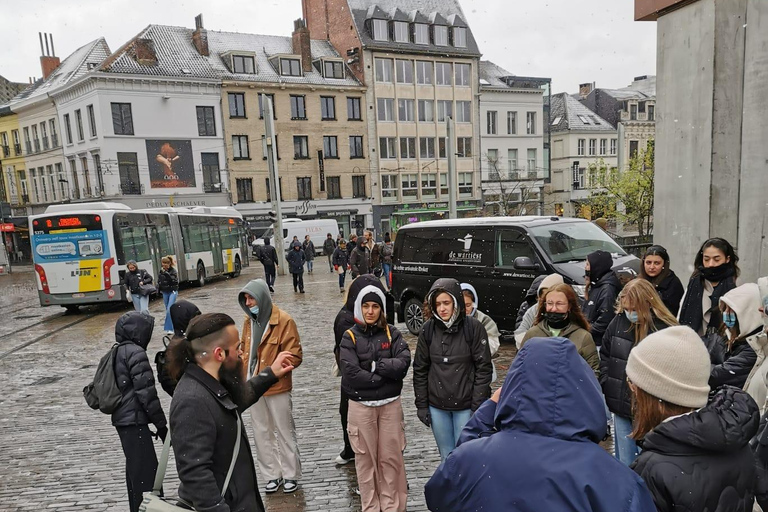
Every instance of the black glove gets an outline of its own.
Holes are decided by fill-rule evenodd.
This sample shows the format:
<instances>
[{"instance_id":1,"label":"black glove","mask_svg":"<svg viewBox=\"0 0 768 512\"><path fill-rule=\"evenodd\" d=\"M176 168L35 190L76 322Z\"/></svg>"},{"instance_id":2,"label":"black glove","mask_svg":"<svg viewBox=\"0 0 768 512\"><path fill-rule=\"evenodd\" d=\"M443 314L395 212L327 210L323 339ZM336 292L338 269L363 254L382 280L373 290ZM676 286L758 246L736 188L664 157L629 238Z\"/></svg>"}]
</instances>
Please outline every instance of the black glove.
<instances>
[{"instance_id":1,"label":"black glove","mask_svg":"<svg viewBox=\"0 0 768 512\"><path fill-rule=\"evenodd\" d=\"M168 430L167 426L162 426L164 427L158 427L157 430L156 437L160 439L164 442L165 442L167 434L168 434Z\"/></svg>"},{"instance_id":2,"label":"black glove","mask_svg":"<svg viewBox=\"0 0 768 512\"><path fill-rule=\"evenodd\" d=\"M426 427L431 427L431 417L430 412L428 408L418 408L417 413L418 418Z\"/></svg>"}]
</instances>

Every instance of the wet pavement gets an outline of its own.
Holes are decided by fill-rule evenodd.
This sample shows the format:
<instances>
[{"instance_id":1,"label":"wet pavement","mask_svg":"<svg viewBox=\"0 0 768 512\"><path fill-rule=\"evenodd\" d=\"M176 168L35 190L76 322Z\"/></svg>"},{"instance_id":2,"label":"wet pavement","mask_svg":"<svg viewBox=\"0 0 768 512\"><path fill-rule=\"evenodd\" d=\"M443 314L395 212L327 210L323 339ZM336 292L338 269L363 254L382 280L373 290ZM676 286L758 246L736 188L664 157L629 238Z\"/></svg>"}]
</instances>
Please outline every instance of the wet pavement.
<instances>
[{"instance_id":1,"label":"wet pavement","mask_svg":"<svg viewBox=\"0 0 768 512\"><path fill-rule=\"evenodd\" d=\"M0 431L0 511L50 510L55 511L95 510L128 511L124 474L124 458L117 435L108 416L88 408L82 396L82 387L92 380L95 366L114 340L114 323L129 307L111 311L88 308L76 315L64 315L62 308L42 308L38 305L33 272L0 277ZM300 489L292 495L279 494L264 496L269 512L360 511L360 501L353 491L357 485L353 463L337 467L333 461L343 446L338 413L339 379L331 376L333 339L332 322L343 302L335 275L318 270L313 274L305 274L306 294L294 294L289 276L278 276L274 301L297 320L305 359L294 375L293 403L303 471ZM408 512L427 511L422 488L440 462L432 432L417 421L410 370L402 393L408 445L405 456L409 487ZM246 268L238 279L218 279L201 288L183 288L179 297L192 301L204 312L223 312L232 315L241 326L243 315L236 301L237 293L250 279L264 276L260 266ZM150 362L162 347L162 323L164 319L162 300L154 300L149 308L157 323L148 351ZM513 356L513 346L504 344L496 363L501 383ZM172 456L164 486L167 494L174 494L178 483ZM399 327L414 351L416 340L401 323ZM165 412L169 410L170 398L157 386ZM161 444L154 445L159 457ZM246 422L251 442L250 421Z\"/></svg>"}]
</instances>

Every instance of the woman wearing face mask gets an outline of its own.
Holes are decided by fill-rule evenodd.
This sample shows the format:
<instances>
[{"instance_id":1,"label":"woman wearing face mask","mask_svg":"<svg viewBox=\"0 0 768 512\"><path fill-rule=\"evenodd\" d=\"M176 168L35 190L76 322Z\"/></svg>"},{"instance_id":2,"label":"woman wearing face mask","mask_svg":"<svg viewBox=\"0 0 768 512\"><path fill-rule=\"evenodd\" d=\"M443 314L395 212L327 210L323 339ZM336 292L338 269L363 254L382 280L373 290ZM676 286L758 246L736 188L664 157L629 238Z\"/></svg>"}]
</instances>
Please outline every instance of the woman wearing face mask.
<instances>
[{"instance_id":1,"label":"woman wearing face mask","mask_svg":"<svg viewBox=\"0 0 768 512\"><path fill-rule=\"evenodd\" d=\"M611 254L605 251L598 250L588 255L585 263L586 291L585 303L583 309L583 314L590 325L590 332L595 344L599 346L606 330L615 315L615 305L616 299L622 287L618 278L612 270L613 260Z\"/></svg>"},{"instance_id":2,"label":"woman wearing face mask","mask_svg":"<svg viewBox=\"0 0 768 512\"><path fill-rule=\"evenodd\" d=\"M708 347L712 365L709 384L712 389L725 385L743 388L757 360L757 356L749 340L756 344L763 329L763 323L759 313L760 299L757 284L747 283L728 292L720 300L719 309L722 319L722 324L718 330L720 337L709 338L710 346Z\"/></svg>"},{"instance_id":3,"label":"woman wearing face mask","mask_svg":"<svg viewBox=\"0 0 768 512\"><path fill-rule=\"evenodd\" d=\"M682 300L678 318L680 324L689 326L701 336L705 335L710 324L716 329L721 325L721 316L718 307L720 298L728 292L736 287L736 279L739 275L739 269L737 265L739 259L730 243L722 238L713 238L705 241L696 256L694 263L694 271L689 281L687 290Z\"/></svg>"},{"instance_id":4,"label":"woman wearing face mask","mask_svg":"<svg viewBox=\"0 0 768 512\"><path fill-rule=\"evenodd\" d=\"M667 250L663 247L659 245L654 245L649 248L643 257L642 264L640 271L640 277L649 282L654 286L662 301L667 308L676 317L680 307L680 302L684 294L684 289L680 280L670 268L670 259Z\"/></svg>"},{"instance_id":5,"label":"woman wearing face mask","mask_svg":"<svg viewBox=\"0 0 768 512\"><path fill-rule=\"evenodd\" d=\"M478 309L479 300L476 290L471 284L465 283L461 283L462 292L465 308L465 316L474 318L481 322L485 328L488 335L488 341L492 359L497 354L500 347L500 333L497 325L492 318ZM492 382L497 381L497 375L495 365L493 365L493 371Z\"/></svg>"},{"instance_id":6,"label":"woman wearing face mask","mask_svg":"<svg viewBox=\"0 0 768 512\"><path fill-rule=\"evenodd\" d=\"M534 326L526 332L521 348L528 339L558 337L567 338L576 345L579 353L594 371L596 376L599 374L600 361L596 346L589 331L590 326L579 308L578 299L571 285L561 284L550 288L540 299L539 310Z\"/></svg>"},{"instance_id":7,"label":"woman wearing face mask","mask_svg":"<svg viewBox=\"0 0 768 512\"><path fill-rule=\"evenodd\" d=\"M629 282L620 293L617 315L609 325L604 337L600 353L600 382L608 408L614 417L615 457L628 466L636 459L639 452L635 440L629 437L632 432L632 411L631 396L626 377L626 365L632 349L649 334L678 324L676 319L665 306L651 283L642 279L636 279Z\"/></svg>"},{"instance_id":8,"label":"woman wearing face mask","mask_svg":"<svg viewBox=\"0 0 768 512\"><path fill-rule=\"evenodd\" d=\"M455 447L462 429L472 414L490 395L490 383L492 376L492 365L487 333L482 323L474 318L466 316L460 285L455 279L443 278L436 280L426 298L424 315L426 320L419 337L414 362L414 373L413 380L418 419L427 426L431 427L443 462Z\"/></svg>"},{"instance_id":9,"label":"woman wearing face mask","mask_svg":"<svg viewBox=\"0 0 768 512\"><path fill-rule=\"evenodd\" d=\"M354 306L354 326L343 334L340 349L342 388L350 400L347 429L353 450L363 512L401 512L405 510L407 499L407 484L403 454L406 444L400 395L411 360L409 347L395 327L387 324L385 307L386 299L381 286L367 285L357 296Z\"/></svg>"}]
</instances>

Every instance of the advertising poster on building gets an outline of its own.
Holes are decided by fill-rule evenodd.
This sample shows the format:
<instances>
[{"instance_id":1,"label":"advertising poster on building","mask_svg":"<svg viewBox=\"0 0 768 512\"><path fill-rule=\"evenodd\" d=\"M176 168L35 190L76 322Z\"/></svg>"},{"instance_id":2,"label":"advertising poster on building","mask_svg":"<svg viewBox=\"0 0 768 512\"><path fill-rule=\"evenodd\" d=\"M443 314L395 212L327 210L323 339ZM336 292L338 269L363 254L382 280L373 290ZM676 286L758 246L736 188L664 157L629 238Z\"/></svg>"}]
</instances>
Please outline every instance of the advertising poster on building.
<instances>
[{"instance_id":1,"label":"advertising poster on building","mask_svg":"<svg viewBox=\"0 0 768 512\"><path fill-rule=\"evenodd\" d=\"M196 187L195 172L191 144L191 140L147 140L146 142L151 188L173 188Z\"/></svg>"}]
</instances>

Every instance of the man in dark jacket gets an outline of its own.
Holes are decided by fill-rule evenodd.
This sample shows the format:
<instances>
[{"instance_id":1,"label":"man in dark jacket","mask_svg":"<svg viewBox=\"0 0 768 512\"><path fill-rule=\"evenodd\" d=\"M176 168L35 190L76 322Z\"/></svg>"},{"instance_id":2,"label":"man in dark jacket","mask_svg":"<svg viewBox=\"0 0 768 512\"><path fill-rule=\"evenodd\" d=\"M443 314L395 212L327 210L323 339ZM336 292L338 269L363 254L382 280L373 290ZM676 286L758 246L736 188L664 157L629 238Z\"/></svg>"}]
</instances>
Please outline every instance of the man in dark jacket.
<instances>
[{"instance_id":1,"label":"man in dark jacket","mask_svg":"<svg viewBox=\"0 0 768 512\"><path fill-rule=\"evenodd\" d=\"M583 313L591 326L590 332L595 343L599 347L606 329L615 315L615 303L622 286L612 270L613 260L609 252L598 250L588 255L585 267L585 274L588 280L586 304L583 308Z\"/></svg>"},{"instance_id":2,"label":"man in dark jacket","mask_svg":"<svg viewBox=\"0 0 768 512\"><path fill-rule=\"evenodd\" d=\"M562 338L533 338L527 342L517 355L502 387L478 409L461 434L457 448L437 470L424 488L428 509L434 512L507 511L527 512L554 511L591 512L600 511L657 512L643 480L610 455L598 444L605 435L607 427L600 387L592 371L569 340Z\"/></svg>"},{"instance_id":3,"label":"man in dark jacket","mask_svg":"<svg viewBox=\"0 0 768 512\"><path fill-rule=\"evenodd\" d=\"M266 236L264 239L264 245L261 249L259 255L259 261L263 264L265 275L265 280L269 288L270 292L274 293L274 286L276 274L276 269L279 267L277 251L274 247L270 245L270 239Z\"/></svg>"},{"instance_id":4,"label":"man in dark jacket","mask_svg":"<svg viewBox=\"0 0 768 512\"><path fill-rule=\"evenodd\" d=\"M334 242L332 234L328 233L326 239L323 244L323 253L327 258L329 266L329 270L332 274L334 271L334 266L332 262L332 258L334 251L336 247L336 243Z\"/></svg>"},{"instance_id":5,"label":"man in dark jacket","mask_svg":"<svg viewBox=\"0 0 768 512\"><path fill-rule=\"evenodd\" d=\"M463 297L459 283L454 279L443 278L436 280L427 296L431 318L424 323L415 354L413 379L418 417L425 425L432 428L442 459L446 459L455 446L462 428L472 414L490 395L490 385L493 371L487 333L482 323L474 318L466 316Z\"/></svg>"},{"instance_id":6,"label":"man in dark jacket","mask_svg":"<svg viewBox=\"0 0 768 512\"><path fill-rule=\"evenodd\" d=\"M294 292L305 293L303 280L304 264L306 260L305 254L302 249L302 245L299 241L294 241L291 246L291 251L285 256L289 266L289 270L293 277L293 282Z\"/></svg>"},{"instance_id":7,"label":"man in dark jacket","mask_svg":"<svg viewBox=\"0 0 768 512\"><path fill-rule=\"evenodd\" d=\"M142 499L142 493L152 490L155 473L158 465L152 441L152 434L148 427L149 422L157 427L157 435L164 440L168 431L165 416L157 394L153 373L146 352L147 345L150 341L154 325L154 317L137 312L129 312L119 318L115 327L115 335L118 347L115 359L115 377L122 396L121 403L111 416L112 423L118 433L126 459L126 478L130 512L137 512Z\"/></svg>"},{"instance_id":8,"label":"man in dark jacket","mask_svg":"<svg viewBox=\"0 0 768 512\"><path fill-rule=\"evenodd\" d=\"M175 458L180 482L178 496L193 506L195 510L209 512L252 511L263 512L265 508L258 490L255 468L250 446L240 414L258 400L280 378L292 370L289 352L281 353L273 364L244 383L243 353L238 331L232 318L224 314L206 314L196 317L190 324L184 342L192 357L179 381L171 404L170 419ZM241 440L231 480L222 497L222 488L231 463L238 433L237 426L239 419Z\"/></svg>"},{"instance_id":9,"label":"man in dark jacket","mask_svg":"<svg viewBox=\"0 0 768 512\"><path fill-rule=\"evenodd\" d=\"M351 253L349 263L351 268L353 280L358 276L372 273L371 262L371 252L368 246L364 243L359 243Z\"/></svg>"}]
</instances>

